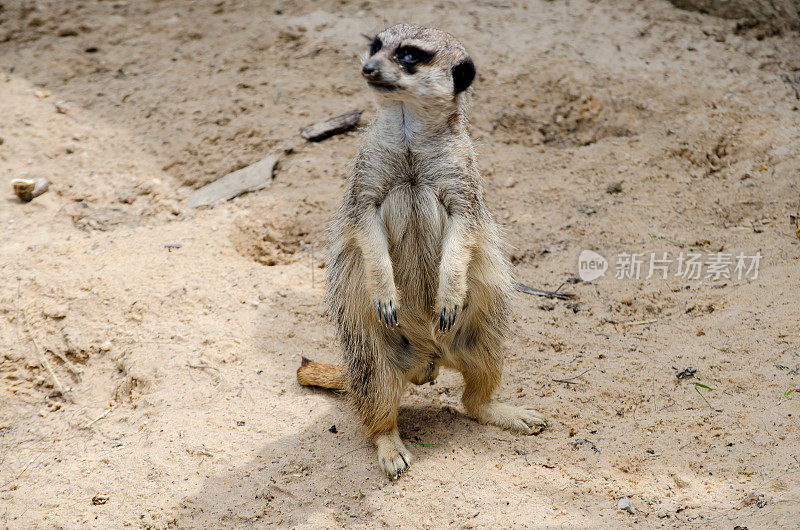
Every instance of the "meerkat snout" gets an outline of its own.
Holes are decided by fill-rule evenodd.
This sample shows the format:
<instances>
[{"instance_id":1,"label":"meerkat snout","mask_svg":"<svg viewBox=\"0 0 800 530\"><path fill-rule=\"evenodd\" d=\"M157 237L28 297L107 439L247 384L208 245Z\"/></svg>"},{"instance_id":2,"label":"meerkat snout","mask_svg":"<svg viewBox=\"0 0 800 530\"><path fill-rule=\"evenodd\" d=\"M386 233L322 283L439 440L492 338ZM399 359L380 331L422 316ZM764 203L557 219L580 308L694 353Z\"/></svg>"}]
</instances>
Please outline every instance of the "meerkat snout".
<instances>
[{"instance_id":1,"label":"meerkat snout","mask_svg":"<svg viewBox=\"0 0 800 530\"><path fill-rule=\"evenodd\" d=\"M362 73L364 76L369 78L374 76L375 74L379 72L378 65L373 61L366 63L362 68Z\"/></svg>"}]
</instances>

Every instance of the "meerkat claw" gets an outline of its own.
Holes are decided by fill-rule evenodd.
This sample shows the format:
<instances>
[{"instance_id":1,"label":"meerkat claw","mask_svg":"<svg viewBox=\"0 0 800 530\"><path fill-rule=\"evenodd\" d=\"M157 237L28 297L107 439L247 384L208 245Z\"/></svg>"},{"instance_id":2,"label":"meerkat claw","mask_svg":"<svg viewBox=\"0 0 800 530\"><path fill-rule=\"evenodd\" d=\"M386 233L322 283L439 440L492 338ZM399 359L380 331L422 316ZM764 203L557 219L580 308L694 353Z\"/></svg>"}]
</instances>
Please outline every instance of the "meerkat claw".
<instances>
[{"instance_id":1,"label":"meerkat claw","mask_svg":"<svg viewBox=\"0 0 800 530\"><path fill-rule=\"evenodd\" d=\"M397 313L393 301L386 303L376 300L375 302L378 313L379 321L388 327L396 327L398 324Z\"/></svg>"},{"instance_id":2,"label":"meerkat claw","mask_svg":"<svg viewBox=\"0 0 800 530\"><path fill-rule=\"evenodd\" d=\"M454 309L449 323L448 330L451 329L456 319L458 312L459 307L457 304Z\"/></svg>"},{"instance_id":3,"label":"meerkat claw","mask_svg":"<svg viewBox=\"0 0 800 530\"><path fill-rule=\"evenodd\" d=\"M458 312L459 305L455 305L453 309L448 310L447 308L443 308L440 312L439 319L439 332L446 332L450 330L455 322Z\"/></svg>"},{"instance_id":4,"label":"meerkat claw","mask_svg":"<svg viewBox=\"0 0 800 530\"><path fill-rule=\"evenodd\" d=\"M375 302L378 313L379 321L383 321L383 314L380 301L376 300Z\"/></svg>"}]
</instances>

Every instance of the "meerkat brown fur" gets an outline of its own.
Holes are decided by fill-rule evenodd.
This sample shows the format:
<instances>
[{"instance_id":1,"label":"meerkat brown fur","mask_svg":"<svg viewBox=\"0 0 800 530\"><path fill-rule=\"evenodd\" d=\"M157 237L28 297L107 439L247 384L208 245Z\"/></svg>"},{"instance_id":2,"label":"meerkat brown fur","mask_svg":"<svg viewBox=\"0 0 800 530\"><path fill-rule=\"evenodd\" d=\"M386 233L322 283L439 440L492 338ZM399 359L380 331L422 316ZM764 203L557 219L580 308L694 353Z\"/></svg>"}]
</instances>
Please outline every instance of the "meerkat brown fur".
<instances>
[{"instance_id":1,"label":"meerkat brown fur","mask_svg":"<svg viewBox=\"0 0 800 530\"><path fill-rule=\"evenodd\" d=\"M547 423L534 408L505 405L491 399L501 379L504 337L508 327L508 301L513 283L498 227L485 204L473 146L468 134L466 111L476 68L462 45L452 35L436 29L400 24L382 31L373 39L361 73L376 95L377 113L364 135L342 206L332 224L326 298L343 349L344 367L305 361L297 373L300 384L346 389L368 435L376 443L380 467L393 478L408 468L413 458L400 438L397 425L398 408L406 383L421 384L435 380L440 366L461 371L465 382L462 400L467 413L476 420L526 434L538 433Z\"/></svg>"}]
</instances>

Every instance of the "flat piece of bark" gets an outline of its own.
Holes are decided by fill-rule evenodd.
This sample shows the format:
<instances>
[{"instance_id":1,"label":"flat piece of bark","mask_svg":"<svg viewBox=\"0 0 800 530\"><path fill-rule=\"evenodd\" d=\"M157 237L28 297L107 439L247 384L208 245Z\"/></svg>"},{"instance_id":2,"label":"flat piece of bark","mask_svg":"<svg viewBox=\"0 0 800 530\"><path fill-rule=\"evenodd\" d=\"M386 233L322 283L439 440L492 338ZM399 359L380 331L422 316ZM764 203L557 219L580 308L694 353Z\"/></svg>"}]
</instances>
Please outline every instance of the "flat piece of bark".
<instances>
[{"instance_id":1,"label":"flat piece of bark","mask_svg":"<svg viewBox=\"0 0 800 530\"><path fill-rule=\"evenodd\" d=\"M270 185L272 181L273 171L278 159L276 155L269 155L260 161L231 173L193 192L187 199L187 206L192 207L211 207L222 201L229 200L244 193L260 190Z\"/></svg>"},{"instance_id":2,"label":"flat piece of bark","mask_svg":"<svg viewBox=\"0 0 800 530\"><path fill-rule=\"evenodd\" d=\"M353 110L322 122L305 127L301 129L301 136L309 141L316 142L347 131L352 129L358 125L362 110Z\"/></svg>"}]
</instances>

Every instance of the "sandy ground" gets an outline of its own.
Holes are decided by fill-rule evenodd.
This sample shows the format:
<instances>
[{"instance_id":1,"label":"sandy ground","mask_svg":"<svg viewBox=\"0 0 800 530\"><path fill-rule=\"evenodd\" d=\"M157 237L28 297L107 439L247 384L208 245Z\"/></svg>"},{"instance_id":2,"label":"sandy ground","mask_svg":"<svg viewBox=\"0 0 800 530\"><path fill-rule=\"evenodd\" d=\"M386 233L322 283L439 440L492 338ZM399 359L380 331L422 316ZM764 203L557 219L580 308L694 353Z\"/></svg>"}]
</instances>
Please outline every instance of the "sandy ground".
<instances>
[{"instance_id":1,"label":"sandy ground","mask_svg":"<svg viewBox=\"0 0 800 530\"><path fill-rule=\"evenodd\" d=\"M0 4L0 475L0 522L9 527L409 526L440 527L794 526L800 518L799 392L784 394L800 384L798 237L787 220L800 204L800 134L797 89L800 39L676 9L663 1L343 2L172 1L38 2L3 0ZM554 289L576 277L580 250L591 249L610 258L622 252L762 253L758 279L614 278L614 268L595 282L565 284L578 298L566 303L518 293L513 304L514 326L500 398L513 403L535 403L552 423L540 436L523 437L474 423L461 413L459 375L444 372L433 386L410 388L401 413L401 431L419 460L399 481L383 476L343 397L297 386L293 375L301 355L335 362L338 347L323 306L325 223L336 209L358 141L357 131L311 145L299 138L298 128L350 109L373 110L357 68L367 35L399 20L434 25L458 35L479 66L472 123L490 205L507 230L517 279L531 286ZM272 153L281 155L273 186L208 210L189 210L184 198L194 188ZM25 205L11 196L11 178L46 175L53 183L51 191ZM630 498L635 514L617 509L619 499ZM676 377L689 366L696 369L693 379Z\"/></svg>"}]
</instances>

